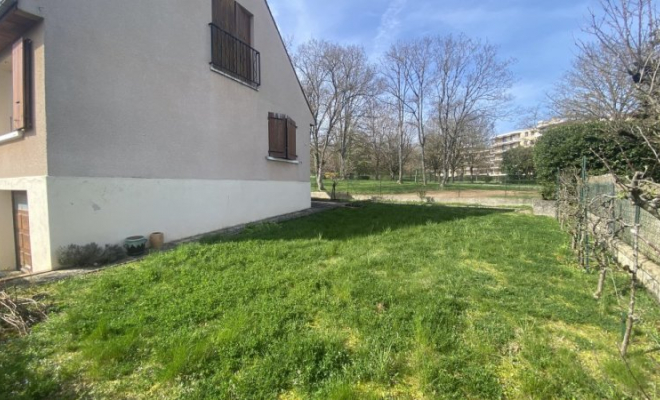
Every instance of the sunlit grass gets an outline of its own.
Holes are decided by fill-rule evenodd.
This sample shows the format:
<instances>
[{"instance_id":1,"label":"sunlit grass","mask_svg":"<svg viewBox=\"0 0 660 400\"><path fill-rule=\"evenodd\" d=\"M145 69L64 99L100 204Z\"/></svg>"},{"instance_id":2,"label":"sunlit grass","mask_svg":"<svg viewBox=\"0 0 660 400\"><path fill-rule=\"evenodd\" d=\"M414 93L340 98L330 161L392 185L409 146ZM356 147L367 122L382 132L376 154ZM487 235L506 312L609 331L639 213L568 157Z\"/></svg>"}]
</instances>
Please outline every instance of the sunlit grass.
<instances>
[{"instance_id":1,"label":"sunlit grass","mask_svg":"<svg viewBox=\"0 0 660 400\"><path fill-rule=\"evenodd\" d=\"M48 321L36 327L30 337L0 343L0 398L137 398L336 399L641 398L641 388L653 398L660 396L658 352L644 353L658 345L658 309L644 292L639 299L639 321L627 367L616 352L625 300L617 298L612 282L600 303L591 298L597 278L574 267L566 236L551 219L485 209L405 205L371 204L359 209L340 209L281 224L254 225L238 237L220 237L152 256L142 262L30 290L47 293L56 306ZM625 297L625 276L615 276L618 292Z\"/></svg>"},{"instance_id":2,"label":"sunlit grass","mask_svg":"<svg viewBox=\"0 0 660 400\"><path fill-rule=\"evenodd\" d=\"M531 184L521 184L514 182L505 183L463 182L449 183L442 188L437 181L429 181L425 187L420 181L406 180L401 184L387 178L380 180L337 180L335 190L339 193L381 195L392 194L415 193L423 190L428 192L435 191L466 191L471 190L494 191L510 191L512 195L521 195L517 192L538 192L541 187ZM330 192L334 181L325 179L324 183L326 191ZM316 181L313 177L311 180L311 191L317 191Z\"/></svg>"}]
</instances>

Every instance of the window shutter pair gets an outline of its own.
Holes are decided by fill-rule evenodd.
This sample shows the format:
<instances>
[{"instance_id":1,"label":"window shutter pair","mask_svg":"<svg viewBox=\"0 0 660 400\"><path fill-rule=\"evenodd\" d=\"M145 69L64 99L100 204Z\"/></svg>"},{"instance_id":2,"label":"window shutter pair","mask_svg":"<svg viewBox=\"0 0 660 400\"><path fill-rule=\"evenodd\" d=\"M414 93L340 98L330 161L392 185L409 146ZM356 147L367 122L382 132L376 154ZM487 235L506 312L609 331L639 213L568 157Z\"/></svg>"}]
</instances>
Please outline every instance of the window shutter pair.
<instances>
[{"instance_id":1,"label":"window shutter pair","mask_svg":"<svg viewBox=\"0 0 660 400\"><path fill-rule=\"evenodd\" d=\"M32 106L31 102L32 84L32 44L31 40L22 38L13 44L12 51L12 70L13 102L13 109L12 126L13 130L26 130L31 128L31 124Z\"/></svg>"},{"instance_id":2,"label":"window shutter pair","mask_svg":"<svg viewBox=\"0 0 660 400\"><path fill-rule=\"evenodd\" d=\"M269 123L268 127L269 135L269 156L275 158L279 158L291 160L297 160L296 149L296 131L297 127L295 121L283 114L269 113Z\"/></svg>"}]
</instances>

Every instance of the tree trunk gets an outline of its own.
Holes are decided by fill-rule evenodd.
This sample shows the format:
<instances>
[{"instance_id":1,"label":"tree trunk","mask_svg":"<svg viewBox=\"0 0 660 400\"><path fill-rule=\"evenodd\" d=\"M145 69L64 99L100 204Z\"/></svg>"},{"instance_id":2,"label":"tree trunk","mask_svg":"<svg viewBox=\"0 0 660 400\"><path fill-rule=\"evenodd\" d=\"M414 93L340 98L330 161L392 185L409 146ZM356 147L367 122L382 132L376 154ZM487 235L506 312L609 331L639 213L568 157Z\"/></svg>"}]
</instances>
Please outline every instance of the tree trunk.
<instances>
[{"instance_id":1,"label":"tree trunk","mask_svg":"<svg viewBox=\"0 0 660 400\"><path fill-rule=\"evenodd\" d=\"M640 228L638 212L637 209L635 219L636 221L633 234L633 267L631 272L630 293L630 298L626 323L625 331L620 350L623 357L626 357L631 338L634 321L634 316L636 301L637 275L639 264L639 232Z\"/></svg>"},{"instance_id":2,"label":"tree trunk","mask_svg":"<svg viewBox=\"0 0 660 400\"><path fill-rule=\"evenodd\" d=\"M606 281L607 270L604 266L600 271L598 283L597 290L594 294L595 299L600 299L602 295L604 289L605 279Z\"/></svg>"},{"instance_id":3,"label":"tree trunk","mask_svg":"<svg viewBox=\"0 0 660 400\"><path fill-rule=\"evenodd\" d=\"M323 167L320 163L318 166L317 164L317 173L316 182L318 191L324 191L325 189L323 181Z\"/></svg>"},{"instance_id":4,"label":"tree trunk","mask_svg":"<svg viewBox=\"0 0 660 400\"><path fill-rule=\"evenodd\" d=\"M449 175L449 170L445 168L443 168L442 173L442 179L441 186L443 186L443 187L448 183Z\"/></svg>"},{"instance_id":5,"label":"tree trunk","mask_svg":"<svg viewBox=\"0 0 660 400\"><path fill-rule=\"evenodd\" d=\"M400 134L399 152L398 156L399 160L399 174L397 183L402 185L403 181L403 149L404 145L403 140L403 131L401 131Z\"/></svg>"},{"instance_id":6,"label":"tree trunk","mask_svg":"<svg viewBox=\"0 0 660 400\"><path fill-rule=\"evenodd\" d=\"M625 331L620 350L623 357L627 355L628 348L630 343L634 321L634 315L636 300L636 290L637 282L636 271L633 271L631 275L630 292L630 299L626 323Z\"/></svg>"},{"instance_id":7,"label":"tree trunk","mask_svg":"<svg viewBox=\"0 0 660 400\"><path fill-rule=\"evenodd\" d=\"M422 162L422 182L423 186L426 186L427 184L426 172L425 155L425 148L422 144L421 146Z\"/></svg>"}]
</instances>

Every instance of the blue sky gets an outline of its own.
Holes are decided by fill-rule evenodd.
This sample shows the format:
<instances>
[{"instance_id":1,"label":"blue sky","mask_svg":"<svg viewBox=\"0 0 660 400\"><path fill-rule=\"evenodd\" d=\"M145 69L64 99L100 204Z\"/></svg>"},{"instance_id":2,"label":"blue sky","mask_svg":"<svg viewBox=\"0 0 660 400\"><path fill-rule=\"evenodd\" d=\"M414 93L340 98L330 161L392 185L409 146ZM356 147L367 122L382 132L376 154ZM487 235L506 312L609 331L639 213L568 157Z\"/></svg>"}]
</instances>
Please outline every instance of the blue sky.
<instances>
[{"instance_id":1,"label":"blue sky","mask_svg":"<svg viewBox=\"0 0 660 400\"><path fill-rule=\"evenodd\" d=\"M341 43L362 45L374 60L396 40L429 34L436 35L462 32L472 37L486 40L500 47L501 57L517 59L512 69L516 79L512 92L515 106L532 107L542 102L546 93L568 68L576 52L575 41L586 36L581 29L586 24L589 8L597 9L597 0L268 0L283 35L298 44L312 38L324 39ZM513 117L510 121L502 120L497 123L496 129L499 133L518 128L516 124L518 118Z\"/></svg>"}]
</instances>

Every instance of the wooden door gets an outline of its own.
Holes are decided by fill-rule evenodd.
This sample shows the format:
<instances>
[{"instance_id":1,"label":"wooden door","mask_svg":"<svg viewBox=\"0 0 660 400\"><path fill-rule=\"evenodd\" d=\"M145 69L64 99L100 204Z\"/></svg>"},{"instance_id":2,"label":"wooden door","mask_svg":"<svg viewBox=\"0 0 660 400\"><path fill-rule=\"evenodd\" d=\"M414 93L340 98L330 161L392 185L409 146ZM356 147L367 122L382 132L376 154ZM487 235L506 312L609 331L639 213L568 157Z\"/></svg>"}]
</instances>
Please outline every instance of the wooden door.
<instances>
[{"instance_id":1,"label":"wooden door","mask_svg":"<svg viewBox=\"0 0 660 400\"><path fill-rule=\"evenodd\" d=\"M22 191L20 192L13 192L14 219L15 237L17 260L18 268L30 270L32 269L32 263L30 237L28 199L27 192Z\"/></svg>"}]
</instances>

